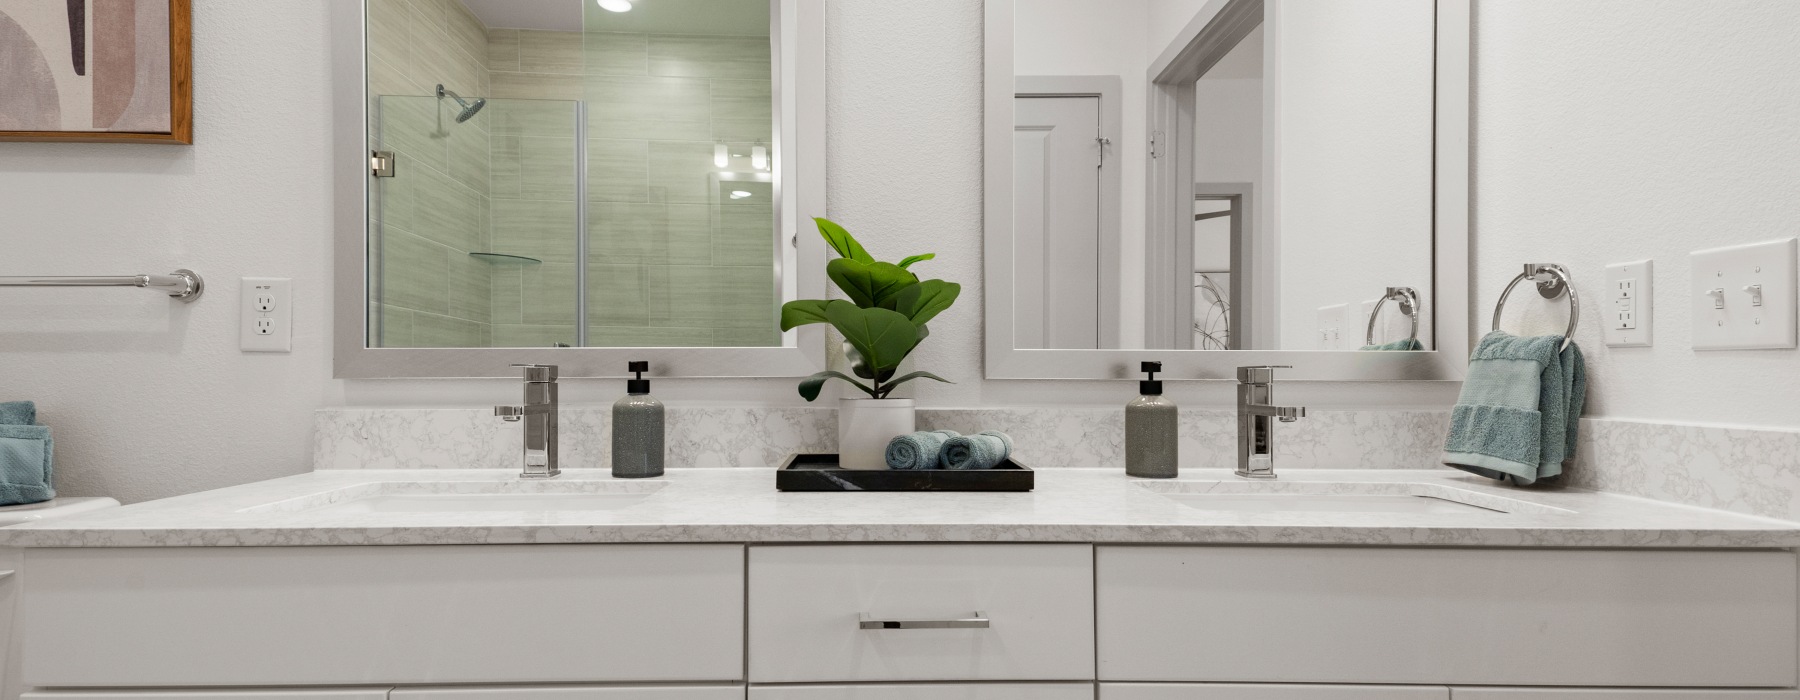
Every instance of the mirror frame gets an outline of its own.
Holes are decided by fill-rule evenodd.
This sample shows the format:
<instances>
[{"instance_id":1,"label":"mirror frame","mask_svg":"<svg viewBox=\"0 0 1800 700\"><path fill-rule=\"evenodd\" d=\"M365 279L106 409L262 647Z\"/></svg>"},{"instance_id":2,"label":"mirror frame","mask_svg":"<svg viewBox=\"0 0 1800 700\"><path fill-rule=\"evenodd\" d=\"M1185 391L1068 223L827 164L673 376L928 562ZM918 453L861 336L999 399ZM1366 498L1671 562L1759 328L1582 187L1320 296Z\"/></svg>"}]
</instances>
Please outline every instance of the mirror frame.
<instances>
[{"instance_id":1,"label":"mirror frame","mask_svg":"<svg viewBox=\"0 0 1800 700\"><path fill-rule=\"evenodd\" d=\"M652 377L802 377L826 368L824 326L806 326L784 333L781 347L485 348L375 348L367 346L367 311L368 163L365 0L328 0L331 28L333 127L331 159L334 209L333 365L335 378L517 378L515 363L557 364L564 378L624 378L628 360L654 359ZM773 89L780 117L771 156L782 177L776 183L777 231L794 251L794 298L821 298L826 294L825 247L819 236L800 234L808 217L825 213L825 0L771 0L771 10L779 14L771 33L777 59Z\"/></svg>"},{"instance_id":2,"label":"mirror frame","mask_svg":"<svg viewBox=\"0 0 1800 700\"><path fill-rule=\"evenodd\" d=\"M1234 380L1237 367L1253 365L1291 365L1282 380L1331 381L1461 380L1474 335L1470 297L1470 208L1471 0L1436 0L1434 103L1433 283L1428 309L1433 316L1434 351L1374 352L1267 350L1016 349L1012 342L1013 307L1013 132L1015 0L986 0L984 36L984 244L985 376L990 379L1123 379L1137 377L1141 361L1162 361L1168 380ZM1257 24L1246 19L1263 17L1263 0L1210 0L1171 45L1195 50L1171 50L1153 62L1148 72L1150 132L1163 132L1173 139L1165 148L1191 148L1192 111L1183 107L1180 85L1159 80L1171 66L1207 50L1198 40L1205 34L1234 34L1224 51ZM1192 179L1152 158L1146 182L1146 226L1175 228L1183 206L1190 215ZM1186 88L1188 106L1193 102L1191 85Z\"/></svg>"}]
</instances>

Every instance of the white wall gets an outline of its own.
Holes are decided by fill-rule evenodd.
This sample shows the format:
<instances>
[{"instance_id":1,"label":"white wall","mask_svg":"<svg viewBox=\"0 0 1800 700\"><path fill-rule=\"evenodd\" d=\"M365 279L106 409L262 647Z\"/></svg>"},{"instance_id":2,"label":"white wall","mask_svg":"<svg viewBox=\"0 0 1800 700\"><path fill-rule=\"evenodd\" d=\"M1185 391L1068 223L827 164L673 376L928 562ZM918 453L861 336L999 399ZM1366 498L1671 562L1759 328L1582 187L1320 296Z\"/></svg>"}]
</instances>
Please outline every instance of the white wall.
<instances>
[{"instance_id":1,"label":"white wall","mask_svg":"<svg viewBox=\"0 0 1800 700\"><path fill-rule=\"evenodd\" d=\"M1686 295L1689 250L1800 235L1800 37L1800 3L1756 0L1585 0L1483 0L1476 5L1475 197L1478 321L1486 329L1495 296L1526 261L1560 262L1570 267L1586 297L1583 325L1577 334L1590 372L1589 416L1794 428L1800 423L1800 354L1795 351L1693 352ZM1655 258L1655 346L1648 348L1605 348L1597 323L1605 263ZM1563 310L1517 294L1525 303L1508 305L1507 329L1561 333Z\"/></svg>"},{"instance_id":2,"label":"white wall","mask_svg":"<svg viewBox=\"0 0 1800 700\"><path fill-rule=\"evenodd\" d=\"M1345 330L1356 329L1346 348L1360 347L1366 322L1358 303L1379 297L1387 285L1419 288L1431 308L1434 57L1434 10L1432 0L1280 0L1268 4L1267 75L1271 87L1274 179L1273 204L1278 207L1275 236L1279 342L1257 345L1290 350L1318 350L1318 308L1351 302Z\"/></svg>"}]
</instances>

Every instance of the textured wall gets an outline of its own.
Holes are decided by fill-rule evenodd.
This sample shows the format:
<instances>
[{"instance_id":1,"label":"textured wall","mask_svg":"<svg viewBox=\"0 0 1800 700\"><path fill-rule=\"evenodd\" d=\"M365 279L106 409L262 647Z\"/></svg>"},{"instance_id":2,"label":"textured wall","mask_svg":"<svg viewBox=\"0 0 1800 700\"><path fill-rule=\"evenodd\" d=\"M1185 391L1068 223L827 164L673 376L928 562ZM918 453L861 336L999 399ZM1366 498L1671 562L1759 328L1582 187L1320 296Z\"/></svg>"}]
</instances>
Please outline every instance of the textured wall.
<instances>
[{"instance_id":1,"label":"textured wall","mask_svg":"<svg viewBox=\"0 0 1800 700\"><path fill-rule=\"evenodd\" d=\"M1487 0L1477 3L1475 141L1476 296L1480 326L1486 329L1494 299L1524 262L1560 262L1570 267L1586 297L1578 340L1585 351L1591 378L1589 416L1756 426L1800 425L1800 355L1793 351L1694 352L1689 346L1688 252L1697 249L1795 236L1800 227L1800 92L1793 77L1800 72L1800 3L1741 0L1698 3L1681 0ZM1604 264L1655 258L1655 345L1646 349L1603 347L1600 331ZM1525 294L1508 307L1506 328L1560 333L1565 311Z\"/></svg>"},{"instance_id":2,"label":"textured wall","mask_svg":"<svg viewBox=\"0 0 1800 700\"><path fill-rule=\"evenodd\" d=\"M69 495L113 495L133 502L295 473L308 464L311 412L325 400L330 369L326 347L331 208L326 157L330 112L323 3L197 2L194 8L195 145L191 147L100 144L0 143L0 274L153 274L189 266L207 277L207 297L191 305L133 289L0 290L0 396L41 401L40 419L56 429L58 487ZM283 355L238 352L238 277L245 275L294 277L294 353Z\"/></svg>"}]
</instances>

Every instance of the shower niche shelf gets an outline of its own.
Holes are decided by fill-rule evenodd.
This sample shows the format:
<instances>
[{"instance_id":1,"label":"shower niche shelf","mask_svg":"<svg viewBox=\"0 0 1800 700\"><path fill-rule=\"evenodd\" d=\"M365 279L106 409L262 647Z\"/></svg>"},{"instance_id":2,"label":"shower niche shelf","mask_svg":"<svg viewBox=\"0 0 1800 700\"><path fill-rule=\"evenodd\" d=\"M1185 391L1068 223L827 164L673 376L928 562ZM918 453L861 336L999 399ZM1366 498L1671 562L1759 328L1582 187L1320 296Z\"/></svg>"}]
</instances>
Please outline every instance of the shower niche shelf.
<instances>
[{"instance_id":1,"label":"shower niche shelf","mask_svg":"<svg viewBox=\"0 0 1800 700\"><path fill-rule=\"evenodd\" d=\"M470 256L494 265L534 265L543 263L540 259L510 254L487 252L469 252Z\"/></svg>"}]
</instances>

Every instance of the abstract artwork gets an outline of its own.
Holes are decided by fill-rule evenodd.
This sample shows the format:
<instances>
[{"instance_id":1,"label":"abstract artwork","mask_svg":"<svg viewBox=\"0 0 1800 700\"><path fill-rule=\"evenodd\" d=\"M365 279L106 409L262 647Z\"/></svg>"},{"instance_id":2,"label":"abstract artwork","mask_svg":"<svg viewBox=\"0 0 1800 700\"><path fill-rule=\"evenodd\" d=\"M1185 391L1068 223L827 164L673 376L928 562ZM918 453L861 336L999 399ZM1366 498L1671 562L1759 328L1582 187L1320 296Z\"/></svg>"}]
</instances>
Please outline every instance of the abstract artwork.
<instances>
[{"instance_id":1,"label":"abstract artwork","mask_svg":"<svg viewBox=\"0 0 1800 700\"><path fill-rule=\"evenodd\" d=\"M191 40L189 0L0 0L0 140L192 143Z\"/></svg>"}]
</instances>

